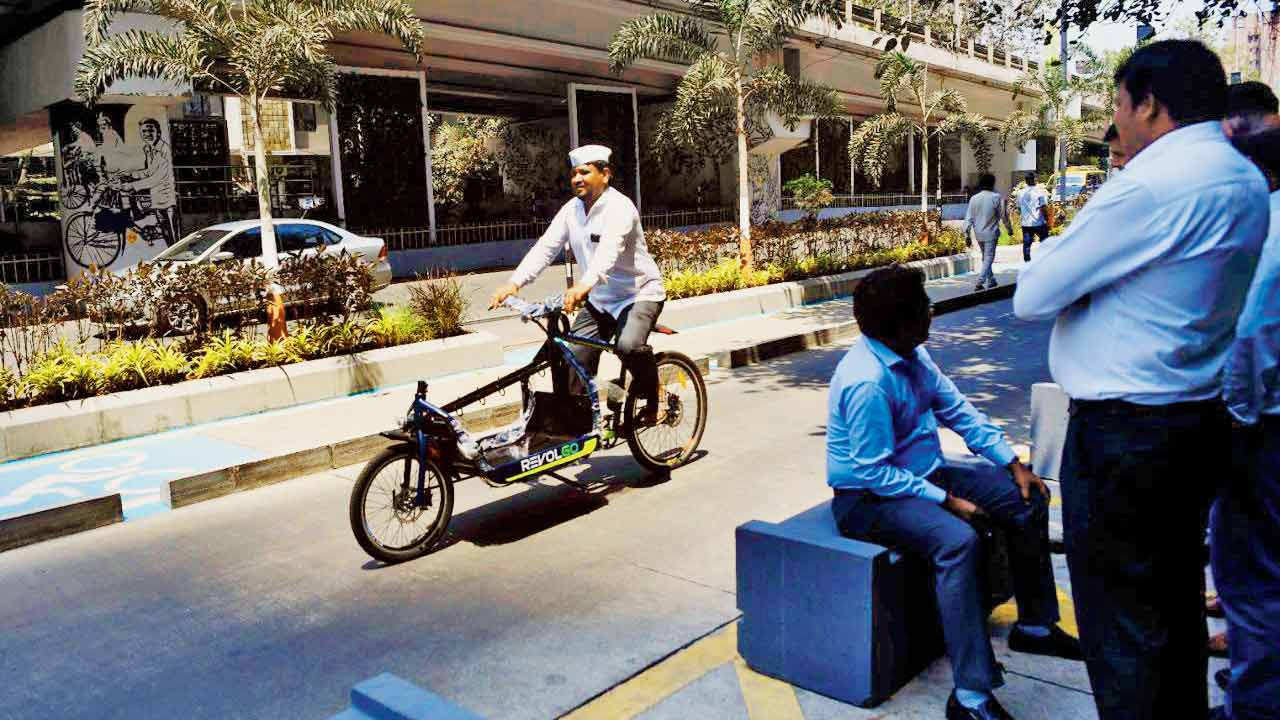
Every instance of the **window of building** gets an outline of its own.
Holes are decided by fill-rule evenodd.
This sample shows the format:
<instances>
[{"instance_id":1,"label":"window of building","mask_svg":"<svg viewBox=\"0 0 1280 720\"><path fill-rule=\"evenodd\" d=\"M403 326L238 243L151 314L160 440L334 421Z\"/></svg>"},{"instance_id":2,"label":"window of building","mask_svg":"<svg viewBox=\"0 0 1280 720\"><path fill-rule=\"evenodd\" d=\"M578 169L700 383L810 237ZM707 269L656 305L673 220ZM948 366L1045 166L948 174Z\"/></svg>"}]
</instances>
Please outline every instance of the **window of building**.
<instances>
[{"instance_id":1,"label":"window of building","mask_svg":"<svg viewBox=\"0 0 1280 720\"><path fill-rule=\"evenodd\" d=\"M317 120L316 105L312 103L298 102L293 102L293 116L294 130L301 132L315 132L317 129Z\"/></svg>"},{"instance_id":2,"label":"window of building","mask_svg":"<svg viewBox=\"0 0 1280 720\"><path fill-rule=\"evenodd\" d=\"M269 99L263 101L260 107L260 118L268 152L288 151L293 149L292 138L292 129L289 122L289 102ZM245 149L252 149L254 145L253 125L247 103L241 103L241 117Z\"/></svg>"}]
</instances>

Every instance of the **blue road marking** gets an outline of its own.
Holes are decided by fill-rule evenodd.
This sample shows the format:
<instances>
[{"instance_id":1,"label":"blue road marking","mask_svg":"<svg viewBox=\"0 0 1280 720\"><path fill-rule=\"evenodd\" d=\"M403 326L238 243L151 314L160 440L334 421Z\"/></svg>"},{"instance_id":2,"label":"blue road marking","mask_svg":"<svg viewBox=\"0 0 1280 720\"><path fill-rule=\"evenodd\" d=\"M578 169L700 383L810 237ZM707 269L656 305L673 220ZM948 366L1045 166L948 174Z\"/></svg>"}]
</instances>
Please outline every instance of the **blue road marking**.
<instances>
[{"instance_id":1,"label":"blue road marking","mask_svg":"<svg viewBox=\"0 0 1280 720\"><path fill-rule=\"evenodd\" d=\"M266 453L236 444L218 440L194 433L167 433L158 436L57 453L0 464L0 519L19 516L88 499L120 493L126 520L135 520L169 510L168 484L171 480L265 458Z\"/></svg>"}]
</instances>

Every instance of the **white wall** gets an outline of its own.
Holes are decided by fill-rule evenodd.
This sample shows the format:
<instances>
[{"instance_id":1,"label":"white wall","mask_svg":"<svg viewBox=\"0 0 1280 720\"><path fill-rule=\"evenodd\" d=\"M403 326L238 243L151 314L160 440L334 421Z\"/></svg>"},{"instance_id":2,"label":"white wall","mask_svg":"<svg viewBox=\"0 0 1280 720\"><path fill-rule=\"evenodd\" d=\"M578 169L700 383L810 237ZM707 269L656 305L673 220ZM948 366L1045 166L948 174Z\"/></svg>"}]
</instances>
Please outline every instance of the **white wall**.
<instances>
[{"instance_id":1,"label":"white wall","mask_svg":"<svg viewBox=\"0 0 1280 720\"><path fill-rule=\"evenodd\" d=\"M84 51L82 11L75 10L65 12L0 50L0 125L12 124L18 118L64 100L74 99L73 83L76 67ZM109 89L109 95L176 96L188 93L188 87L162 81L130 79L115 83ZM172 26L165 21L152 15L127 13L118 17L111 28L114 33L132 29L164 30Z\"/></svg>"}]
</instances>

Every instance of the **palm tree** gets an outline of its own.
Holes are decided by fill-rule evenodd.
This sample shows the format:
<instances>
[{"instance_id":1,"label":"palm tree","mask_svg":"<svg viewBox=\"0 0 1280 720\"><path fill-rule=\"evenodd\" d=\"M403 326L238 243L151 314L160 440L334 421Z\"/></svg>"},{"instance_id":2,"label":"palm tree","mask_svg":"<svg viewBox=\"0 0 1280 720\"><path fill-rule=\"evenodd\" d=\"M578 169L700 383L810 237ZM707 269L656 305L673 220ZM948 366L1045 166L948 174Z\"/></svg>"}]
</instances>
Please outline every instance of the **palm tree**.
<instances>
[{"instance_id":1,"label":"palm tree","mask_svg":"<svg viewBox=\"0 0 1280 720\"><path fill-rule=\"evenodd\" d=\"M85 50L75 80L75 91L87 104L96 101L115 80L139 76L186 83L238 96L250 114L264 262L269 267L278 266L261 111L264 100L272 94L317 97L332 109L335 97L334 66L325 46L338 33L357 31L381 32L396 38L417 57L423 45L423 30L411 5L401 0L86 0L84 11ZM147 12L173 21L173 33L134 29L110 34L112 17L128 12Z\"/></svg>"},{"instance_id":2,"label":"palm tree","mask_svg":"<svg viewBox=\"0 0 1280 720\"><path fill-rule=\"evenodd\" d=\"M1068 111L1073 101L1099 88L1097 83L1078 76L1068 78L1060 62L1046 64L1040 73L1027 73L1014 84L1013 96L1037 94L1039 98L1034 109L1030 111L1017 110L1011 113L997 135L1002 148L1007 148L1011 142L1019 146L1038 136L1051 136L1055 139L1054 173L1062 166L1062 150L1065 143L1069 154L1081 152L1089 130L1098 124L1102 117L1087 113L1078 118L1071 117Z\"/></svg>"},{"instance_id":3,"label":"palm tree","mask_svg":"<svg viewBox=\"0 0 1280 720\"><path fill-rule=\"evenodd\" d=\"M657 135L690 145L691 138L726 137L730 126L736 139L739 193L740 260L744 268L752 267L748 154L749 127L766 111L776 112L789 127L808 116L833 117L844 112L832 89L790 77L782 66L768 62L770 55L783 48L789 35L810 18L841 24L844 8L843 0L687 0L692 14L658 14L627 20L614 35L610 45L611 70L619 74L642 57L674 61L690 65L679 84L674 105L663 117ZM707 155L706 147L697 147L698 154Z\"/></svg>"},{"instance_id":4,"label":"palm tree","mask_svg":"<svg viewBox=\"0 0 1280 720\"><path fill-rule=\"evenodd\" d=\"M863 122L850 137L849 154L874 185L878 185L884 172L890 151L901 146L909 136L918 137L921 143L921 211L928 212L928 164L930 140L955 132L970 140L980 171L989 171L991 156L986 137L988 125L983 116L968 112L966 99L955 89L943 88L930 92L928 88L928 67L898 50L883 53L876 65L875 74L880 83L880 92L885 104L886 111ZM913 110L918 109L920 118L908 117L898 111L899 96L904 92ZM941 193L941 176L939 179L939 198Z\"/></svg>"}]
</instances>

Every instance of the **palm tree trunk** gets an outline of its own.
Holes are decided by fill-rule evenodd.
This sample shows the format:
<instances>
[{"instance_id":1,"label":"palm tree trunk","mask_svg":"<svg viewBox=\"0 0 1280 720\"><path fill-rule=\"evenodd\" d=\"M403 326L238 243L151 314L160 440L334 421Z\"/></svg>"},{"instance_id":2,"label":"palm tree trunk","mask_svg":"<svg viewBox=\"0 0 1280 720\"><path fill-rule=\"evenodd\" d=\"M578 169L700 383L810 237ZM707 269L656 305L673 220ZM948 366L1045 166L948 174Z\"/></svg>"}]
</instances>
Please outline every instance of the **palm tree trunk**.
<instances>
[{"instance_id":1,"label":"palm tree trunk","mask_svg":"<svg viewBox=\"0 0 1280 720\"><path fill-rule=\"evenodd\" d=\"M939 133L938 140L938 144L939 150L936 168L937 172L937 192L936 197L938 206L941 206L942 190L942 185L943 181L942 172L943 136Z\"/></svg>"},{"instance_id":2,"label":"palm tree trunk","mask_svg":"<svg viewBox=\"0 0 1280 720\"><path fill-rule=\"evenodd\" d=\"M927 214L928 208L928 184L929 180L928 165L929 144L927 128L924 128L921 134L921 160L920 164L921 174L921 211Z\"/></svg>"},{"instance_id":3,"label":"palm tree trunk","mask_svg":"<svg viewBox=\"0 0 1280 720\"><path fill-rule=\"evenodd\" d=\"M265 266L272 269L278 267L277 249L270 198L270 179L268 173L265 140L260 115L259 101L255 96L249 102L254 145L254 157L256 184L261 225L262 259Z\"/></svg>"},{"instance_id":4,"label":"palm tree trunk","mask_svg":"<svg viewBox=\"0 0 1280 720\"><path fill-rule=\"evenodd\" d=\"M250 101L251 123L253 127L255 174L261 226L262 259L265 266L274 273L278 268L277 247L270 200L270 181L266 157L267 149L261 123L259 100L255 94ZM287 333L283 287L273 279L269 292L267 313L268 323L268 341L275 341L284 337Z\"/></svg>"},{"instance_id":5,"label":"palm tree trunk","mask_svg":"<svg viewBox=\"0 0 1280 720\"><path fill-rule=\"evenodd\" d=\"M740 262L742 268L749 270L753 267L753 254L750 233L751 218L750 213L751 204L745 110L745 100L740 76L735 80L736 88L737 141L738 151L739 201Z\"/></svg>"}]
</instances>

